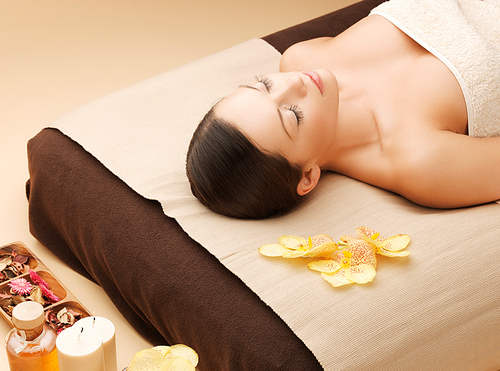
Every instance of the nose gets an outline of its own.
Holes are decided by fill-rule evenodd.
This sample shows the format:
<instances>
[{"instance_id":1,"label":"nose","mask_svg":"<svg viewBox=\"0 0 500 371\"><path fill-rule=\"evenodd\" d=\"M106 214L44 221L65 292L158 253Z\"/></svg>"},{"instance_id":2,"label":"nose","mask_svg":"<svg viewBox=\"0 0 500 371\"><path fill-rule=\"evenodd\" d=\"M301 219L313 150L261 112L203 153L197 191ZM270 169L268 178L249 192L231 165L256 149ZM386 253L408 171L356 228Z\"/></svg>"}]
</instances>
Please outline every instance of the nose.
<instances>
[{"instance_id":1,"label":"nose","mask_svg":"<svg viewBox=\"0 0 500 371\"><path fill-rule=\"evenodd\" d=\"M287 78L282 86L275 90L275 94L276 99L280 100L286 97L291 98L299 98L305 96L307 92L304 81L299 75L292 75Z\"/></svg>"}]
</instances>

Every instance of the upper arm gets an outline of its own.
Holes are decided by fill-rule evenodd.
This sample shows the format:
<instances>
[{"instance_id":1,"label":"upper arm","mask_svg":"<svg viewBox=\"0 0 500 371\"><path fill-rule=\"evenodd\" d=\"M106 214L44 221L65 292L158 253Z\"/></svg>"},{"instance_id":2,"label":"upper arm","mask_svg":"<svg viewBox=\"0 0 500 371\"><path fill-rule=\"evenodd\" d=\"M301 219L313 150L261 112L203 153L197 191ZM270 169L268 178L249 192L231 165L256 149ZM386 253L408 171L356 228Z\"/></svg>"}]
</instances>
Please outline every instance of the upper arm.
<instances>
[{"instance_id":1,"label":"upper arm","mask_svg":"<svg viewBox=\"0 0 500 371\"><path fill-rule=\"evenodd\" d=\"M432 207L445 208L461 207L475 205L493 201L500 199L500 137L484 138L475 138L446 131L439 131L420 141L414 141L404 157L397 160L396 171L391 183L392 190L419 204Z\"/></svg>"}]
</instances>

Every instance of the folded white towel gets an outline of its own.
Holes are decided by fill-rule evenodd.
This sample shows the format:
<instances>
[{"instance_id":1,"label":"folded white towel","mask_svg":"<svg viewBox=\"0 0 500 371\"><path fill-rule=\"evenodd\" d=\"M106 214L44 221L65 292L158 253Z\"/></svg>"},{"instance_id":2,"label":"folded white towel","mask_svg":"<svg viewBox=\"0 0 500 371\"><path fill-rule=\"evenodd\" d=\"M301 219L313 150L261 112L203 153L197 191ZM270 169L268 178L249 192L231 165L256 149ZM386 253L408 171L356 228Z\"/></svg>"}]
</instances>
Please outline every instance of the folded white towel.
<instances>
[{"instance_id":1,"label":"folded white towel","mask_svg":"<svg viewBox=\"0 0 500 371\"><path fill-rule=\"evenodd\" d=\"M392 0L382 4L373 10L371 14L377 14L383 16L446 64L455 75L462 89L467 105L468 115L469 135L477 137L500 136L500 0Z\"/></svg>"}]
</instances>

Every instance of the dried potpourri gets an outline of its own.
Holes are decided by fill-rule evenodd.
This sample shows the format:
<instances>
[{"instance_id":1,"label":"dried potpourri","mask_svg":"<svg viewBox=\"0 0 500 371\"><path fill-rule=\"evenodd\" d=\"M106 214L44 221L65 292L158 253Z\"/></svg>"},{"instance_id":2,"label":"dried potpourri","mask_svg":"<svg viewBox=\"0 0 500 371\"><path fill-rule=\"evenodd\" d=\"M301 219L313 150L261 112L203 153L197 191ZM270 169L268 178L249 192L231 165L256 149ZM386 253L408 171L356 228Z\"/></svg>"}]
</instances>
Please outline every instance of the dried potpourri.
<instances>
[{"instance_id":1,"label":"dried potpourri","mask_svg":"<svg viewBox=\"0 0 500 371\"><path fill-rule=\"evenodd\" d=\"M12 316L12 311L16 305L17 305L27 300L22 296L20 295L15 295L1 294L0 292L0 307L10 316Z\"/></svg>"},{"instance_id":2,"label":"dried potpourri","mask_svg":"<svg viewBox=\"0 0 500 371\"><path fill-rule=\"evenodd\" d=\"M48 309L45 314L46 323L58 334L65 329L72 326L75 322L82 318L82 313L75 310L71 308L64 307L56 313L53 309Z\"/></svg>"},{"instance_id":3,"label":"dried potpourri","mask_svg":"<svg viewBox=\"0 0 500 371\"><path fill-rule=\"evenodd\" d=\"M32 282L31 283L24 278L17 278L12 280L7 284L10 288L10 293L4 294L0 293L0 307L10 316L12 316L12 312L15 306L20 303L26 301L34 301L39 303L44 306L48 306L61 300L49 289L47 282L42 279L35 271L29 269L29 275Z\"/></svg>"},{"instance_id":4,"label":"dried potpourri","mask_svg":"<svg viewBox=\"0 0 500 371\"><path fill-rule=\"evenodd\" d=\"M17 253L14 251L10 254L6 254L0 255L0 283L17 277L28 272L30 268L28 264L27 264L29 257Z\"/></svg>"}]
</instances>

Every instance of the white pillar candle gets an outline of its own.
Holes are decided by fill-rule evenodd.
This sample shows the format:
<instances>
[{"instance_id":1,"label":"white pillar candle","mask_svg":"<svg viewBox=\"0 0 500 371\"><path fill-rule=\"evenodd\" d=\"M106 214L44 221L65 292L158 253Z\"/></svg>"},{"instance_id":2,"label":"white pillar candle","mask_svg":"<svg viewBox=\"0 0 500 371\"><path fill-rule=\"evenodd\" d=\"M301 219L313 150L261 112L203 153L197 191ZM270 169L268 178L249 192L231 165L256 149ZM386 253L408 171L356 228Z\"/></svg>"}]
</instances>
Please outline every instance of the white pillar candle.
<instances>
[{"instance_id":1,"label":"white pillar candle","mask_svg":"<svg viewBox=\"0 0 500 371\"><path fill-rule=\"evenodd\" d=\"M105 318L101 317L91 316L92 317L87 317L80 320L75 323L74 326L79 327L86 326L91 327L96 329L100 332L102 336L104 353L105 365L105 371L117 371L116 341L115 340L115 327L113 323L109 320Z\"/></svg>"},{"instance_id":2,"label":"white pillar candle","mask_svg":"<svg viewBox=\"0 0 500 371\"><path fill-rule=\"evenodd\" d=\"M64 330L57 336L56 341L57 352L59 364L59 371L104 371L104 354L101 334L98 330L87 327L71 327Z\"/></svg>"}]
</instances>

